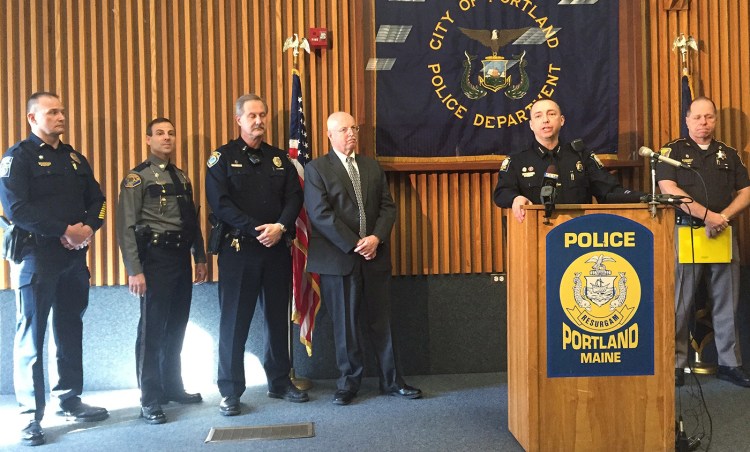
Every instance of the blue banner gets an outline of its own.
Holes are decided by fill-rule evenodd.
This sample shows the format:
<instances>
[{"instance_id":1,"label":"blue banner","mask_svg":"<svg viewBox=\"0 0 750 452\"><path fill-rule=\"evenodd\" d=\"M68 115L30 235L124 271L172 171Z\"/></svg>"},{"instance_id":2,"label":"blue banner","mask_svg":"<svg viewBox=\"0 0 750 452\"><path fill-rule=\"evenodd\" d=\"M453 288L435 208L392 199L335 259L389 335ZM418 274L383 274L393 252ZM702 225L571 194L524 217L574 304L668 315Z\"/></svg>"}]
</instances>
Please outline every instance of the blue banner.
<instances>
[{"instance_id":1,"label":"blue banner","mask_svg":"<svg viewBox=\"0 0 750 452\"><path fill-rule=\"evenodd\" d=\"M582 137L588 147L596 152L616 153L618 133L618 16L619 2L590 0L584 2L527 0L431 0L427 2L376 0L376 60L370 62L369 69L377 69L376 141L377 155L401 157L437 157L512 154L527 146L533 138L528 122L531 105L539 98L551 98L560 104L566 120L561 136L563 142Z\"/></svg>"},{"instance_id":2,"label":"blue banner","mask_svg":"<svg viewBox=\"0 0 750 452\"><path fill-rule=\"evenodd\" d=\"M552 229L546 238L547 360L547 377L615 376L654 375L654 258L653 234L644 226L627 218L608 214L593 214L572 219Z\"/></svg>"}]
</instances>

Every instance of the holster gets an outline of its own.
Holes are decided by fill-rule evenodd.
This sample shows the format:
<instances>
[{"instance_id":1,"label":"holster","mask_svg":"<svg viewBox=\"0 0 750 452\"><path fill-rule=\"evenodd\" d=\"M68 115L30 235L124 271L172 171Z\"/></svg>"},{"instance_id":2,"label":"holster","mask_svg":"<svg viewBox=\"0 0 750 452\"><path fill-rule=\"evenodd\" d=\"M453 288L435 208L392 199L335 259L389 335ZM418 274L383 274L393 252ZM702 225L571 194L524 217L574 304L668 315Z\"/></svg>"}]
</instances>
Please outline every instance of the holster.
<instances>
[{"instance_id":1,"label":"holster","mask_svg":"<svg viewBox=\"0 0 750 452\"><path fill-rule=\"evenodd\" d=\"M207 253L218 255L221 251L221 247L225 232L226 224L220 220L212 213L209 216L209 221L211 222L212 226L209 236L207 247Z\"/></svg>"},{"instance_id":2,"label":"holster","mask_svg":"<svg viewBox=\"0 0 750 452\"><path fill-rule=\"evenodd\" d=\"M3 236L0 245L0 256L9 261L16 263L20 263L24 246L28 243L32 236L29 232L24 230L16 225L11 223L6 217L0 215L0 226L3 230Z\"/></svg>"},{"instance_id":3,"label":"holster","mask_svg":"<svg viewBox=\"0 0 750 452\"><path fill-rule=\"evenodd\" d=\"M136 239L136 243L138 251L139 258L141 262L145 259L150 239L151 239L152 231L151 227L148 225L136 225L132 226Z\"/></svg>"}]
</instances>

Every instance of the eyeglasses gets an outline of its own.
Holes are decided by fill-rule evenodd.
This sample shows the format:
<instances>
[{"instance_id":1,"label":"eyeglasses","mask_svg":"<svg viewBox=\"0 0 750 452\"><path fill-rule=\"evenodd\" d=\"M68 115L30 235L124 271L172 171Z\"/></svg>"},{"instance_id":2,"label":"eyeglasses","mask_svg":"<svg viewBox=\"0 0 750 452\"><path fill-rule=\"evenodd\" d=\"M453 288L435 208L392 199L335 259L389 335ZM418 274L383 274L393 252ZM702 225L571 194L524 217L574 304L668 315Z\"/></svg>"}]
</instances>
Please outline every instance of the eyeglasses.
<instances>
[{"instance_id":1,"label":"eyeglasses","mask_svg":"<svg viewBox=\"0 0 750 452\"><path fill-rule=\"evenodd\" d=\"M351 127L343 127L339 129L338 128L338 132L342 134L346 134L350 131L355 134L356 134L360 131L360 127L358 126L353 126Z\"/></svg>"}]
</instances>

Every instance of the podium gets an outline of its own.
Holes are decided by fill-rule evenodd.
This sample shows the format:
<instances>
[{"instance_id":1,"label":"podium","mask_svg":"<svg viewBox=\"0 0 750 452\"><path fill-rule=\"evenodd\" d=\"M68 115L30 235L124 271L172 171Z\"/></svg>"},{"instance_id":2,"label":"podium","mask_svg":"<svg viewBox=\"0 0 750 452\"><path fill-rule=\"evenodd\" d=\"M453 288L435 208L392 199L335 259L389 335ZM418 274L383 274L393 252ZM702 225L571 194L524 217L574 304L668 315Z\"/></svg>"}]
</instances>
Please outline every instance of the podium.
<instances>
[{"instance_id":1,"label":"podium","mask_svg":"<svg viewBox=\"0 0 750 452\"><path fill-rule=\"evenodd\" d=\"M546 225L543 206L535 205L526 206L526 220L520 224L507 209L508 271L507 341L508 347L508 428L526 451L595 451L674 450L675 421L674 402L674 211L660 206L654 219L645 204L593 204L589 205L558 205ZM653 234L653 375L548 377L547 335L546 238L553 228L582 216L602 213L626 218L637 222Z\"/></svg>"}]
</instances>

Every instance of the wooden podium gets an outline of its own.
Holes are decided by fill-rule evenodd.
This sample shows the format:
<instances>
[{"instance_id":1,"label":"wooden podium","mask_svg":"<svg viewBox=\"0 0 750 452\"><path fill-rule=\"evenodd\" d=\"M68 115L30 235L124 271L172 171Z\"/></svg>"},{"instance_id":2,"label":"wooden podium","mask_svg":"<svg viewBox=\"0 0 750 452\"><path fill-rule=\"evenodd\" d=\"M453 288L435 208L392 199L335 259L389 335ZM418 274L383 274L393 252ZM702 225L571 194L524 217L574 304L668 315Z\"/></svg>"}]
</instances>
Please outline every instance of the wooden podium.
<instances>
[{"instance_id":1,"label":"wooden podium","mask_svg":"<svg viewBox=\"0 0 750 452\"><path fill-rule=\"evenodd\" d=\"M592 205L558 205L550 220L551 224L545 224L543 206L527 206L526 219L520 224L507 209L508 253L507 341L508 345L508 428L526 451L659 451L674 450L675 423L674 418L674 213L671 208L659 208L656 217L652 218L646 204ZM552 228L574 218L593 213L607 213L628 218L645 226L654 236L654 375L640 376L547 378L546 281L546 235Z\"/></svg>"}]
</instances>

